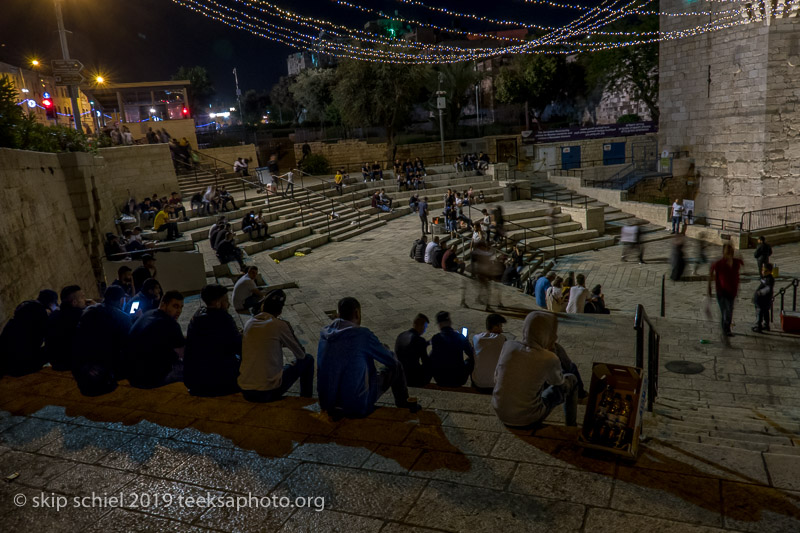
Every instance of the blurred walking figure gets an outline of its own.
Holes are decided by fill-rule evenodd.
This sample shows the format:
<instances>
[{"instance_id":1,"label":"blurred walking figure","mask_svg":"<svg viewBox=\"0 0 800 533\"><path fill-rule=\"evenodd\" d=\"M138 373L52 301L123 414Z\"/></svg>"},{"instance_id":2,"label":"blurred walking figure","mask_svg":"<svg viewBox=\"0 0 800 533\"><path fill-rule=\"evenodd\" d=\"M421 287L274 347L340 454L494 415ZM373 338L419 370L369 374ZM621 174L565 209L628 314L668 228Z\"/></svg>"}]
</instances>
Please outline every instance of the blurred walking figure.
<instances>
[{"instance_id":1,"label":"blurred walking figure","mask_svg":"<svg viewBox=\"0 0 800 533\"><path fill-rule=\"evenodd\" d=\"M704 240L707 234L703 233L698 234L697 253L697 257L695 260L692 273L696 274L700 266L708 264L708 260L707 253L708 243Z\"/></svg>"},{"instance_id":2,"label":"blurred walking figure","mask_svg":"<svg viewBox=\"0 0 800 533\"><path fill-rule=\"evenodd\" d=\"M734 257L734 248L732 244L727 243L723 245L723 257L715 262L711 266L708 280L707 293L710 298L712 293L711 286L714 281L717 301L720 309L721 316L722 338L724 344L729 345L728 337L734 337L731 327L734 302L738 292L740 279L740 272L743 262L740 258Z\"/></svg>"},{"instance_id":3,"label":"blurred walking figure","mask_svg":"<svg viewBox=\"0 0 800 533\"><path fill-rule=\"evenodd\" d=\"M682 234L678 233L673 237L670 263L672 268L671 272L670 279L674 281L680 281L683 275L686 266L684 247L685 249L685 238Z\"/></svg>"},{"instance_id":4,"label":"blurred walking figure","mask_svg":"<svg viewBox=\"0 0 800 533\"><path fill-rule=\"evenodd\" d=\"M640 264L644 264L643 257L644 250L641 241L641 233L639 225L627 225L621 227L621 236L620 241L623 245L622 258L623 262L627 261L628 257L635 252L637 253L638 261Z\"/></svg>"}]
</instances>

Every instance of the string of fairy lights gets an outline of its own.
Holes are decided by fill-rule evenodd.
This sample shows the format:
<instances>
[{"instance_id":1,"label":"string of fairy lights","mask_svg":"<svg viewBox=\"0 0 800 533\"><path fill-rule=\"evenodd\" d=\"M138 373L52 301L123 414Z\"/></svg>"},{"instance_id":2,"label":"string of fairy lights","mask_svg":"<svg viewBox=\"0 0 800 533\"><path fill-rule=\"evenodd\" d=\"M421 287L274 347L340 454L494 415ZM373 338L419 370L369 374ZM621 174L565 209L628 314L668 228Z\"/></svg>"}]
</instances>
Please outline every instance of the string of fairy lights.
<instances>
[{"instance_id":1,"label":"string of fairy lights","mask_svg":"<svg viewBox=\"0 0 800 533\"><path fill-rule=\"evenodd\" d=\"M759 7L732 0L705 0L736 6L715 11L688 11L669 13L646 9L654 0L604 0L595 7L545 0L524 0L527 4L572 10L579 15L569 23L557 27L489 17L427 4L421 0L393 0L399 3L437 13L441 16L500 26L500 30L486 31L446 27L368 7L349 0L330 0L337 6L373 16L404 28L425 28L451 36L451 41L429 43L403 39L398 36L353 27L293 11L266 0L170 0L182 7L236 29L295 48L335 57L387 63L432 64L476 61L507 54L552 54L567 55L612 49L684 38L751 23L759 18L747 15ZM607 31L606 27L620 19L631 15L671 17L705 17L705 22L690 23L689 27L668 31ZM509 33L509 28L532 31L534 36L525 38ZM800 0L789 0L782 4L782 11L797 9Z\"/></svg>"}]
</instances>

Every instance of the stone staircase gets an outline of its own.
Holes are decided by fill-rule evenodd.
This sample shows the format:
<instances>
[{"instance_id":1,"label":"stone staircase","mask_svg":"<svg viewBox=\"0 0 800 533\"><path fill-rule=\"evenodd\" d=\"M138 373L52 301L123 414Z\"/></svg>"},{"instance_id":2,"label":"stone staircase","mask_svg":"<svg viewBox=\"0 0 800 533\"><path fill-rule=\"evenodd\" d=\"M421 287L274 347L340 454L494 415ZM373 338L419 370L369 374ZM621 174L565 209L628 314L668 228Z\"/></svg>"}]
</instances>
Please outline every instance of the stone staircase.
<instances>
[{"instance_id":1,"label":"stone staircase","mask_svg":"<svg viewBox=\"0 0 800 533\"><path fill-rule=\"evenodd\" d=\"M666 239L670 237L664 226L653 224L646 220L637 218L633 215L588 196L577 193L560 185L552 183L544 179L537 179L531 182L534 198L541 201L567 205L571 204L577 207L585 206L592 207L600 207L604 208L605 228L605 234L619 236L622 226L635 225L640 226L641 240L645 243Z\"/></svg>"}]
</instances>

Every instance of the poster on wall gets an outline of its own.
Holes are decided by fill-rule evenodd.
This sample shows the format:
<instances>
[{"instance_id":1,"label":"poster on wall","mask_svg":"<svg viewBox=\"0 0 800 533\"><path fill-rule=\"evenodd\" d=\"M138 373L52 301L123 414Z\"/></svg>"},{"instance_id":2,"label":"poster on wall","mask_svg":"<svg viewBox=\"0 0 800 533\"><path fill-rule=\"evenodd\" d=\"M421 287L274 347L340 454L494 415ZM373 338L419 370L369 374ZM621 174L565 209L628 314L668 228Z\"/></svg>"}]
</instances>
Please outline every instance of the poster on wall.
<instances>
[{"instance_id":1,"label":"poster on wall","mask_svg":"<svg viewBox=\"0 0 800 533\"><path fill-rule=\"evenodd\" d=\"M686 223L693 224L694 219L694 215L695 205L694 200L690 200L684 199L683 201L684 211L685 215L684 215Z\"/></svg>"}]
</instances>

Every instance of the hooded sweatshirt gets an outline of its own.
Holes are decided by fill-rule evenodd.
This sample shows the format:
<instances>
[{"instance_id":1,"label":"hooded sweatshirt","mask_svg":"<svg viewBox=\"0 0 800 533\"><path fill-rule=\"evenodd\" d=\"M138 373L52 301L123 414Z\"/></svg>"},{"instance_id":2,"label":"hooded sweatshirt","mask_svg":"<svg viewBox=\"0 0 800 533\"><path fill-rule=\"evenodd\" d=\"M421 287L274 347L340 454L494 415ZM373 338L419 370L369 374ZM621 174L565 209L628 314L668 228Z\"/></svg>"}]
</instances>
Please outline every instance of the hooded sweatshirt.
<instances>
[{"instance_id":1,"label":"hooded sweatshirt","mask_svg":"<svg viewBox=\"0 0 800 533\"><path fill-rule=\"evenodd\" d=\"M397 368L399 363L394 354L384 346L370 330L343 319L335 319L330 325L322 329L318 349L318 377L317 385L320 407L327 412L339 407L347 417L365 417L374 409L375 403L381 393L375 366L375 360L392 370Z\"/></svg>"},{"instance_id":2,"label":"hooded sweatshirt","mask_svg":"<svg viewBox=\"0 0 800 533\"><path fill-rule=\"evenodd\" d=\"M552 351L557 338L557 318L551 314L543 312L532 312L525 318L522 341L505 341L496 369L492 405L497 415L502 422L510 426L526 426L540 420L547 414L547 410L541 399L542 392L549 385L558 386L564 383L561 365L557 356Z\"/></svg>"}]
</instances>

